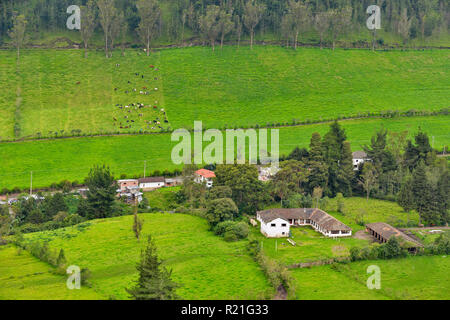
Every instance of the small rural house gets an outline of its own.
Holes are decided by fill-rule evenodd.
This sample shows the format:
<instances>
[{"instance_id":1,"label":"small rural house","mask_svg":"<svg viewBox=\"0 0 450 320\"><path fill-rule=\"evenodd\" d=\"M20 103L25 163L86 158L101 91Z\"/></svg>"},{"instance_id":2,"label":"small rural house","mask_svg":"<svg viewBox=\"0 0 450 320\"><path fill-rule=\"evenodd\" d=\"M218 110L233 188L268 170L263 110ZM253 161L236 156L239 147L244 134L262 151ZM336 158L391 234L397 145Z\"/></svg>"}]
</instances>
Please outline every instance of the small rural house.
<instances>
[{"instance_id":1,"label":"small rural house","mask_svg":"<svg viewBox=\"0 0 450 320\"><path fill-rule=\"evenodd\" d=\"M305 226L310 225L317 231L328 237L341 237L352 236L352 229L324 211L316 208L296 208L294 209L271 209L257 212L257 219L261 224L261 233L268 237L288 237L290 234L290 227Z\"/></svg>"},{"instance_id":2,"label":"small rural house","mask_svg":"<svg viewBox=\"0 0 450 320\"><path fill-rule=\"evenodd\" d=\"M138 187L139 185L139 183L137 179L126 179L122 180L118 180L117 182L119 186L119 188L121 192L126 191L128 187Z\"/></svg>"},{"instance_id":3,"label":"small rural house","mask_svg":"<svg viewBox=\"0 0 450 320\"><path fill-rule=\"evenodd\" d=\"M181 185L183 182L183 178L181 177L176 177L172 178L166 178L165 181L165 186L167 187L171 187Z\"/></svg>"},{"instance_id":4,"label":"small rural house","mask_svg":"<svg viewBox=\"0 0 450 320\"><path fill-rule=\"evenodd\" d=\"M368 160L367 155L364 151L356 151L352 153L353 162L353 166L355 171L359 169L359 166L363 163Z\"/></svg>"},{"instance_id":5,"label":"small rural house","mask_svg":"<svg viewBox=\"0 0 450 320\"><path fill-rule=\"evenodd\" d=\"M212 187L213 183L213 178L215 178L216 177L214 172L206 169L200 169L195 172L195 176L194 181L197 183L206 183L206 185L208 188Z\"/></svg>"},{"instance_id":6,"label":"small rural house","mask_svg":"<svg viewBox=\"0 0 450 320\"><path fill-rule=\"evenodd\" d=\"M416 240L411 237L407 235L403 232L393 227L386 223L380 222L376 223L366 224L366 231L377 241L381 243L385 243L393 236L398 237L403 247L407 248L411 252L416 252L420 248L424 246Z\"/></svg>"},{"instance_id":7,"label":"small rural house","mask_svg":"<svg viewBox=\"0 0 450 320\"><path fill-rule=\"evenodd\" d=\"M262 167L264 166L258 166L258 180L263 181L269 181L279 170L280 169L274 166Z\"/></svg>"},{"instance_id":8,"label":"small rural house","mask_svg":"<svg viewBox=\"0 0 450 320\"><path fill-rule=\"evenodd\" d=\"M149 177L147 178L142 178L138 179L139 184L139 188L143 190L144 191L150 191L156 189L161 188L165 186L165 178L163 177Z\"/></svg>"}]
</instances>

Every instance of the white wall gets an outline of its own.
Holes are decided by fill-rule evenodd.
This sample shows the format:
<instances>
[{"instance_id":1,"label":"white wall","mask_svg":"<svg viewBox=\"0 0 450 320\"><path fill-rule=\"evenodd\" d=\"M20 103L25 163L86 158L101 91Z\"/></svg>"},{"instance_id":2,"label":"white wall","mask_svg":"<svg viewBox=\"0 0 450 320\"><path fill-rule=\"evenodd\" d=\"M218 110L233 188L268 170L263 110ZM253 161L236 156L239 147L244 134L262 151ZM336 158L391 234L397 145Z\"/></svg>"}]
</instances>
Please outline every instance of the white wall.
<instances>
[{"instance_id":1,"label":"white wall","mask_svg":"<svg viewBox=\"0 0 450 320\"><path fill-rule=\"evenodd\" d=\"M142 189L160 188L164 186L166 184L163 182L151 182L147 183L140 183L139 188Z\"/></svg>"},{"instance_id":2,"label":"white wall","mask_svg":"<svg viewBox=\"0 0 450 320\"><path fill-rule=\"evenodd\" d=\"M290 229L289 224L287 221L279 218L267 223L258 219L261 223L261 232L268 237L288 237Z\"/></svg>"}]
</instances>

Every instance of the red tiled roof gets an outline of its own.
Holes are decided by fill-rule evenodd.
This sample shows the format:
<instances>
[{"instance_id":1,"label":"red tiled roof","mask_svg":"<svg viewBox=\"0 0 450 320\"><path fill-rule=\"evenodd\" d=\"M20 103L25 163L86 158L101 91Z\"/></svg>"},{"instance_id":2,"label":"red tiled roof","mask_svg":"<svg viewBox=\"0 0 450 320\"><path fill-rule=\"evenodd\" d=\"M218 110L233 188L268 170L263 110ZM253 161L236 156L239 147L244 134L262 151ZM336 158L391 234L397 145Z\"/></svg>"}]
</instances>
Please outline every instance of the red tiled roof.
<instances>
[{"instance_id":1,"label":"red tiled roof","mask_svg":"<svg viewBox=\"0 0 450 320\"><path fill-rule=\"evenodd\" d=\"M216 177L214 172L206 169L200 169L195 172L196 174L202 176L206 178L212 178Z\"/></svg>"}]
</instances>

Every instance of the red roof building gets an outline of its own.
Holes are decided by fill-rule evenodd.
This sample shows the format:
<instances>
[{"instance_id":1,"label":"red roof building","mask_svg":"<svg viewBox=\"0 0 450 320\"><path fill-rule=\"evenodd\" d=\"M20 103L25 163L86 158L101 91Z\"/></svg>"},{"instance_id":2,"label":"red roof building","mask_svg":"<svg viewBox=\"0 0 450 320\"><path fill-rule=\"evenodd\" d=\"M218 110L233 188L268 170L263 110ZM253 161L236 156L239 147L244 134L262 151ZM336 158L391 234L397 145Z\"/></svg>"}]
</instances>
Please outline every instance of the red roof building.
<instances>
[{"instance_id":1,"label":"red roof building","mask_svg":"<svg viewBox=\"0 0 450 320\"><path fill-rule=\"evenodd\" d=\"M195 181L198 183L206 183L207 188L208 187L212 187L212 183L213 183L212 179L216 177L214 172L206 169L200 169L195 172L196 178L195 176Z\"/></svg>"}]
</instances>

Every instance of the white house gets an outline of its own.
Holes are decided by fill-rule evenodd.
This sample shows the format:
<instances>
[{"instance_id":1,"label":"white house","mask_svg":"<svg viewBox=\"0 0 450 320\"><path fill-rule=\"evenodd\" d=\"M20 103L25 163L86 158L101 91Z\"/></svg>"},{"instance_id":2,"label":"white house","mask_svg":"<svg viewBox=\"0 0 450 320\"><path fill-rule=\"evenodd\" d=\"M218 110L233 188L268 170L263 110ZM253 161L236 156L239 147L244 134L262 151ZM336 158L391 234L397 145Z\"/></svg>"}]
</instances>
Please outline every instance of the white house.
<instances>
[{"instance_id":1,"label":"white house","mask_svg":"<svg viewBox=\"0 0 450 320\"><path fill-rule=\"evenodd\" d=\"M353 162L353 166L355 171L359 169L359 166L363 163L368 160L367 155L364 151L356 151L352 153Z\"/></svg>"},{"instance_id":2,"label":"white house","mask_svg":"<svg viewBox=\"0 0 450 320\"><path fill-rule=\"evenodd\" d=\"M200 169L195 172L195 176L194 181L197 183L206 183L206 185L208 188L212 187L213 183L213 178L215 178L216 177L214 172L206 169Z\"/></svg>"},{"instance_id":3,"label":"white house","mask_svg":"<svg viewBox=\"0 0 450 320\"><path fill-rule=\"evenodd\" d=\"M266 237L273 238L288 237L290 233L290 229L289 222L285 219L281 217L275 216L271 216L262 216L257 218L261 225L261 233L265 235Z\"/></svg>"},{"instance_id":4,"label":"white house","mask_svg":"<svg viewBox=\"0 0 450 320\"><path fill-rule=\"evenodd\" d=\"M150 177L146 178L142 178L138 179L139 184L139 188L145 191L151 191L151 190L160 188L165 186L165 178L163 177Z\"/></svg>"},{"instance_id":5,"label":"white house","mask_svg":"<svg viewBox=\"0 0 450 320\"><path fill-rule=\"evenodd\" d=\"M351 228L347 226L332 216L322 210L315 208L298 208L294 209L273 209L257 212L257 219L261 224L261 233L268 237L288 237L290 234L290 226L304 226L308 225L313 227L316 231L321 233L327 237L342 237L351 236L352 232Z\"/></svg>"}]
</instances>

